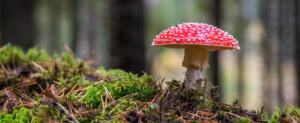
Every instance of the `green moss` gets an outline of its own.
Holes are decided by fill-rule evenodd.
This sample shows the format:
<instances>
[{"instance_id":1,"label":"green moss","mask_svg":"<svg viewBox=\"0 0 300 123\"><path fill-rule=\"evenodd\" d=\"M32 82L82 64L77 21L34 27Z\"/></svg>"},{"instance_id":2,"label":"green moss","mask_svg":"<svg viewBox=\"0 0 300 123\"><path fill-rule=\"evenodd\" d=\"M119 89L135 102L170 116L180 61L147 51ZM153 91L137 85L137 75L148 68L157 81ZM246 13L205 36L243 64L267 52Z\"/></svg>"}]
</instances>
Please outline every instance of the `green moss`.
<instances>
[{"instance_id":1,"label":"green moss","mask_svg":"<svg viewBox=\"0 0 300 123\"><path fill-rule=\"evenodd\" d=\"M37 47L32 47L34 48L30 48L27 52L26 56L28 60L31 60L37 62L35 63L39 63L47 61L49 61L47 62L51 61L51 57L47 54L45 50L37 49Z\"/></svg>"},{"instance_id":2,"label":"green moss","mask_svg":"<svg viewBox=\"0 0 300 123\"><path fill-rule=\"evenodd\" d=\"M104 100L106 97L106 93L103 87L104 86L106 87L114 99L118 99L129 94L137 93L141 93L139 94L145 96L141 96L135 97L142 101L150 101L153 97L147 95L154 95L152 94L155 90L156 89L149 85L154 84L154 80L151 76L145 75L144 75L139 79L136 74L130 73L122 73L123 76L121 78L123 79L115 81L106 83L98 84L89 88L86 92L83 98L81 99L83 103L88 103L90 104L92 108L98 108L102 107L101 95L102 95ZM115 77L115 74L111 75ZM111 74L107 74L108 76ZM120 75L119 73L118 76Z\"/></svg>"},{"instance_id":3,"label":"green moss","mask_svg":"<svg viewBox=\"0 0 300 123\"><path fill-rule=\"evenodd\" d=\"M0 59L4 65L5 64L12 66L14 64L19 64L23 62L26 57L25 56L23 51L20 47L14 46L9 45L11 44L7 44L5 50L0 51Z\"/></svg>"},{"instance_id":4,"label":"green moss","mask_svg":"<svg viewBox=\"0 0 300 123\"><path fill-rule=\"evenodd\" d=\"M14 110L12 114L7 114L1 113L0 116L0 122L7 123L30 123L30 122L32 118L32 114L30 109L22 108L18 110Z\"/></svg>"},{"instance_id":5,"label":"green moss","mask_svg":"<svg viewBox=\"0 0 300 123\"><path fill-rule=\"evenodd\" d=\"M250 118L244 117L240 117L242 118L236 118L236 123L251 123L249 119Z\"/></svg>"},{"instance_id":6,"label":"green moss","mask_svg":"<svg viewBox=\"0 0 300 123\"><path fill-rule=\"evenodd\" d=\"M40 86L44 89L49 85L55 84L56 91L59 92L64 89L64 95L60 94L58 103L62 105L70 111L67 102L77 104L73 106L77 110L81 110L81 112L93 110L99 111L91 114L92 117L74 115L79 122L121 122L124 120L120 116L125 116L128 111L136 111L137 108L157 121L160 116L166 122L171 122L175 119L191 120L191 122L200 122L188 116L179 116L184 111L192 112L194 113L200 110L210 110L209 113L219 113L216 117L217 121L228 122L246 123L250 122L248 117L241 116L239 118L226 114L226 112L238 113L238 109L233 109L228 106L217 104L212 101L219 95L216 91L214 97L211 97L211 89L217 88L210 82L202 82L202 89L198 91L186 89L182 85L182 81L174 80L165 83L170 87L164 94L157 97L155 102L149 103L158 93L162 94L160 88L153 77L149 75L145 75L139 76L135 74L118 69L111 69L107 70L102 67L96 70L90 67L85 61L77 59L72 55L68 53L48 55L45 51L36 47L30 49L25 53L18 47L12 46L8 44L6 48L0 52L0 59L5 66L5 69L0 68L0 87L10 87L20 89L16 85L25 80L21 74L13 69L8 69L14 66L30 71L30 76L31 80L35 80L39 85L31 85L26 93L32 99L40 102L45 101L45 95L36 96L31 94L34 91L39 91L38 94L42 94ZM8 123L15 122L49 122L49 117L52 117L59 122L71 122L70 118L67 117L55 103L51 105L43 102L38 104L30 109L22 108L18 110L14 110L10 114L4 109L0 115L0 122ZM288 115L282 112L287 112L292 115L300 118L298 115L300 108L295 106L296 111L288 106L282 111L278 107L278 111L273 114L269 121L272 122L282 122L281 118L288 119ZM118 101L104 109L103 105L108 97L108 91L113 99ZM256 111L259 116L259 120L268 120L267 114L263 111ZM12 109L16 109L27 102L20 97L19 103ZM37 69L37 67L29 61L33 61L42 67L44 70ZM135 93L139 93L133 97L127 98L121 98ZM237 99L233 104L234 107L239 107ZM158 109L162 109L164 113L160 115ZM108 99L106 105L113 103ZM187 96L190 103L186 104ZM0 96L5 97L4 92ZM215 104L215 108L212 110L213 104Z\"/></svg>"}]
</instances>

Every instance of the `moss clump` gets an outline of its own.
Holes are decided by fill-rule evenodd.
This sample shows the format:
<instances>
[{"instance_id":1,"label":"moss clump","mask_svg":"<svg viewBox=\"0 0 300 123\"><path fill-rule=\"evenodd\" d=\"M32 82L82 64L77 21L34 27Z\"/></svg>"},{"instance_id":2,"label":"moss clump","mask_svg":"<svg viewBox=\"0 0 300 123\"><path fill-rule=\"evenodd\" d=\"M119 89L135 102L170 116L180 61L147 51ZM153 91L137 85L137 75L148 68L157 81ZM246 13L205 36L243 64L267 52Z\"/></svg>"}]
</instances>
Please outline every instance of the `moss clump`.
<instances>
[{"instance_id":1,"label":"moss clump","mask_svg":"<svg viewBox=\"0 0 300 123\"><path fill-rule=\"evenodd\" d=\"M0 116L0 122L3 123L30 123L33 117L32 111L29 109L27 109L23 107L24 108L18 109L20 110L15 110L10 114L1 113Z\"/></svg>"},{"instance_id":2,"label":"moss clump","mask_svg":"<svg viewBox=\"0 0 300 123\"><path fill-rule=\"evenodd\" d=\"M43 122L101 122L171 122L234 122L238 123L259 122L264 122L269 119L263 109L256 111L248 111L241 108L238 104L237 100L231 105L218 102L214 99L219 95L216 87L206 80L202 80L202 88L196 91L185 87L184 81L173 80L165 83L164 79L160 78L156 80L150 75L145 74L141 76L118 69L111 69L107 70L102 67L98 68L92 68L90 59L84 60L80 60L69 51L65 52L60 55L55 53L51 56L42 50L35 47L30 49L25 53L21 48L7 44L5 47L0 48L0 86L5 88L0 89L0 101L1 107L0 122L22 122L26 123L30 122L34 122L38 123ZM288 105L284 111L279 110L270 117L269 122L292 122L293 118L297 120L300 119L299 108Z\"/></svg>"},{"instance_id":3,"label":"moss clump","mask_svg":"<svg viewBox=\"0 0 300 123\"><path fill-rule=\"evenodd\" d=\"M20 47L14 46L9 45L11 44L7 44L4 48L3 47L1 51L0 49L0 55L1 53L0 58L1 60L4 65L8 65L12 67L13 64L19 64L23 62L26 58L26 56L25 56L23 51Z\"/></svg>"}]
</instances>

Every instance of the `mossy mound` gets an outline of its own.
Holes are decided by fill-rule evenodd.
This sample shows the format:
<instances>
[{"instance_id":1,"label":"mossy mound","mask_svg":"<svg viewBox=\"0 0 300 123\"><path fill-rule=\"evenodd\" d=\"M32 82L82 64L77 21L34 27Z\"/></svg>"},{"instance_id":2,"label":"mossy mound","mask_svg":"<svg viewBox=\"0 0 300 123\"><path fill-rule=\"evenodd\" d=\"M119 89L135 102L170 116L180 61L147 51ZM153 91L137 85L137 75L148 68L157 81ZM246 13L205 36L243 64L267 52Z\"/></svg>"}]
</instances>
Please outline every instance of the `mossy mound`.
<instances>
[{"instance_id":1,"label":"mossy mound","mask_svg":"<svg viewBox=\"0 0 300 123\"><path fill-rule=\"evenodd\" d=\"M56 54L50 55L43 50L32 48L25 53L22 49L15 46L6 45L0 48L0 80L1 92L0 99L1 107L0 122L6 123L15 122L26 122L24 123L34 122L117 122L199 122L268 122L267 116L263 109L256 111L248 111L240 107L237 101L231 105L215 101L218 96L217 88L213 86L210 82L203 80L203 87L198 92L185 87L183 82L175 80L168 82L164 82L164 79L160 78L156 80L150 75L137 76L136 74L125 72L119 69L107 70L101 67L96 69L92 67L94 59L82 60L75 56L73 52L66 47L66 52L60 55ZM295 121L299 122L300 117L299 112L300 111L297 107L287 106L286 110L276 112L269 121L272 122L291 122ZM164 83L168 85L163 89Z\"/></svg>"}]
</instances>

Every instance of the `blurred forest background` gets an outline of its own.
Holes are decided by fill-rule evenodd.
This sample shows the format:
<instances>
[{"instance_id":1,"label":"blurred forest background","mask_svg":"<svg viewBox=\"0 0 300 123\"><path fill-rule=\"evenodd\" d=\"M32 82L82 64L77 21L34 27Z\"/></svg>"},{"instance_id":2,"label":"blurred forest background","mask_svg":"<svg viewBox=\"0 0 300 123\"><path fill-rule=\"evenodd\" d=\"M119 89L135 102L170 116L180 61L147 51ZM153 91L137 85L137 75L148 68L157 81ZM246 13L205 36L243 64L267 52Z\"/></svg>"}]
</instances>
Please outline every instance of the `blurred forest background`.
<instances>
[{"instance_id":1,"label":"blurred forest background","mask_svg":"<svg viewBox=\"0 0 300 123\"><path fill-rule=\"evenodd\" d=\"M233 51L211 52L210 67L205 73L205 77L216 85L220 85L221 101L231 104L236 99L240 100L240 105L245 109L257 109L264 106L269 113L277 107L283 108L285 104L299 104L300 72L299 7L299 0L60 0L53 2L53 0L0 0L0 47L8 42L26 49L33 46L44 49L50 53L64 51L62 43L66 43L79 57L89 57L89 51L93 51L94 55L99 61L98 65L107 68L120 68L141 75L143 70L152 75L156 78L160 76L168 81L172 80L173 78L183 80L185 69L181 64L183 57L183 50L178 50L159 47L151 47L151 43L154 37L166 28L185 22L192 22L207 23L216 26L232 35L239 41L240 51Z\"/></svg>"}]
</instances>

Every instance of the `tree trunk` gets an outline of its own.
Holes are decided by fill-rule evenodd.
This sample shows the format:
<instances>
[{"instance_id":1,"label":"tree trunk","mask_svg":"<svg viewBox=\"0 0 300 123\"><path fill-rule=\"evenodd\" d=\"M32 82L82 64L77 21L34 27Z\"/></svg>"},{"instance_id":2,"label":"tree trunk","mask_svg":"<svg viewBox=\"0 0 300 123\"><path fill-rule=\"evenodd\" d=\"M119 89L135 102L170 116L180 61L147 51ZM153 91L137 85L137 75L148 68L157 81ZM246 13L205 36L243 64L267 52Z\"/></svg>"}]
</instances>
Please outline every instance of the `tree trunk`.
<instances>
[{"instance_id":1,"label":"tree trunk","mask_svg":"<svg viewBox=\"0 0 300 123\"><path fill-rule=\"evenodd\" d=\"M296 11L295 1L291 1L281 0L280 5L281 5L280 12L280 19L281 17L280 26L280 35L279 33L280 39L280 57L280 74L279 83L278 87L279 87L278 93L279 99L279 104L280 108L284 108L285 104L288 102L293 105L294 99L296 93L296 89L294 85L296 84L296 77L294 73L296 72L295 65L295 46L295 42L294 42L296 38L295 27L295 9Z\"/></svg>"},{"instance_id":2,"label":"tree trunk","mask_svg":"<svg viewBox=\"0 0 300 123\"><path fill-rule=\"evenodd\" d=\"M210 67L211 65L212 76L213 80L210 80L214 83L212 84L216 86L220 85L219 78L219 68L218 57L219 51L215 51L211 53L211 63ZM212 8L214 24L216 27L220 28L221 13L220 9L221 11L221 1L219 0L214 0L213 4L215 5ZM219 89L219 92L222 92L221 88L217 88ZM220 94L220 98L222 97L221 93L218 94Z\"/></svg>"},{"instance_id":3,"label":"tree trunk","mask_svg":"<svg viewBox=\"0 0 300 123\"><path fill-rule=\"evenodd\" d=\"M142 70L145 70L145 57L144 34L144 18L143 1L141 0L135 1L137 0L110 0L110 17L111 21L110 25L111 29L110 54L110 68L120 68L126 71L129 71L135 73L142 74Z\"/></svg>"},{"instance_id":4,"label":"tree trunk","mask_svg":"<svg viewBox=\"0 0 300 123\"><path fill-rule=\"evenodd\" d=\"M72 5L71 6L71 10L72 14L71 12L72 18L71 20L72 24L72 34L71 41L70 45L71 44L70 48L75 52L76 52L76 48L78 39L78 31L79 27L78 29L79 21L79 13L80 9L79 11L80 6L79 4L79 0L73 0L71 1L70 1Z\"/></svg>"},{"instance_id":5,"label":"tree trunk","mask_svg":"<svg viewBox=\"0 0 300 123\"><path fill-rule=\"evenodd\" d=\"M295 90L298 90L297 97L298 97L300 97L300 39L299 34L300 36L300 29L299 24L300 22L299 13L300 15L299 10L300 5L298 4L300 3L299 0L294 0L295 2L295 27L294 27L296 35L295 33L295 40L294 40L296 48L295 52L296 58L295 56L296 60L296 73L297 81L296 79L297 89ZM297 103L299 106L300 104L300 99L298 98Z\"/></svg>"},{"instance_id":6,"label":"tree trunk","mask_svg":"<svg viewBox=\"0 0 300 123\"><path fill-rule=\"evenodd\" d=\"M1 29L1 44L5 44L9 42L14 45L17 45L25 49L27 49L33 46L34 42L34 37L33 16L33 9L34 1L32 0L1 0L0 3L0 15L1 21L0 25Z\"/></svg>"},{"instance_id":7,"label":"tree trunk","mask_svg":"<svg viewBox=\"0 0 300 123\"><path fill-rule=\"evenodd\" d=\"M262 2L262 10L264 14L261 15L263 19L263 22L266 27L267 36L266 37L263 42L264 51L264 59L265 69L266 71L264 75L264 82L263 86L264 90L264 98L263 103L265 107L267 112L271 112L273 111L275 106L278 106L277 101L278 103L277 97L278 99L276 92L278 92L277 87L281 75L279 73L280 69L279 64L280 66L279 51L280 47L279 46L279 40L280 20L281 20L279 12L280 12L280 5L279 0L267 0Z\"/></svg>"},{"instance_id":8,"label":"tree trunk","mask_svg":"<svg viewBox=\"0 0 300 123\"><path fill-rule=\"evenodd\" d=\"M241 50L237 52L237 58L239 62L237 64L237 69L239 74L237 78L237 84L238 90L237 88L238 94L238 99L241 104L244 104L245 90L245 83L244 66L243 57L245 54L245 49L244 51L245 43L245 35L244 31L240 31L240 30L244 30L246 28L245 15L243 15L244 10L243 1L237 1L237 6L238 6L240 11L237 14L237 19L236 19L234 24L235 26L234 34L233 34L238 41L239 41L239 45L242 49Z\"/></svg>"}]
</instances>

